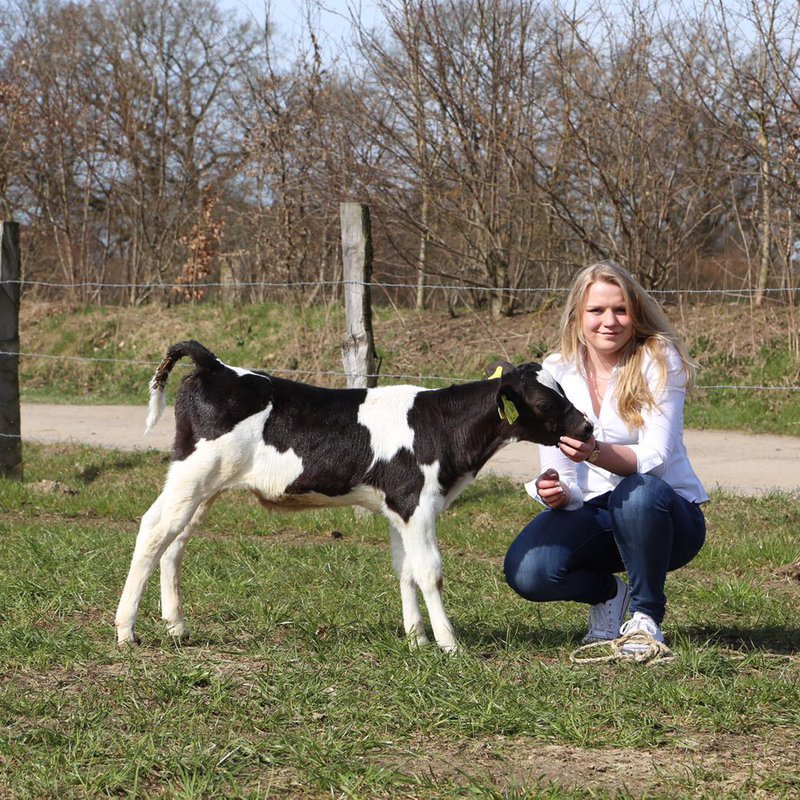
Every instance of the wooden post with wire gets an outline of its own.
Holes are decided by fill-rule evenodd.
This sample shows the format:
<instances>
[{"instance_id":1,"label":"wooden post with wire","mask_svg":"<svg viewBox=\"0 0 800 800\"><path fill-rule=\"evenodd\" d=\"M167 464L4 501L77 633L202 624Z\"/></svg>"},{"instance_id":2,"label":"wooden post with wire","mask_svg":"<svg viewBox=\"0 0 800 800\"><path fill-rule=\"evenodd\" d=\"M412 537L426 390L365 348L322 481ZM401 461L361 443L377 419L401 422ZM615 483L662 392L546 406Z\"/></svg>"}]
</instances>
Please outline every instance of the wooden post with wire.
<instances>
[{"instance_id":1,"label":"wooden post with wire","mask_svg":"<svg viewBox=\"0 0 800 800\"><path fill-rule=\"evenodd\" d=\"M19 335L20 267L19 232L18 224L13 222L0 222L0 477L23 479L19 384Z\"/></svg>"},{"instance_id":2,"label":"wooden post with wire","mask_svg":"<svg viewBox=\"0 0 800 800\"><path fill-rule=\"evenodd\" d=\"M342 358L349 388L370 388L376 386L378 361L374 345L371 312L372 239L369 206L357 203L340 203L340 212L345 308L347 329L342 345Z\"/></svg>"}]
</instances>

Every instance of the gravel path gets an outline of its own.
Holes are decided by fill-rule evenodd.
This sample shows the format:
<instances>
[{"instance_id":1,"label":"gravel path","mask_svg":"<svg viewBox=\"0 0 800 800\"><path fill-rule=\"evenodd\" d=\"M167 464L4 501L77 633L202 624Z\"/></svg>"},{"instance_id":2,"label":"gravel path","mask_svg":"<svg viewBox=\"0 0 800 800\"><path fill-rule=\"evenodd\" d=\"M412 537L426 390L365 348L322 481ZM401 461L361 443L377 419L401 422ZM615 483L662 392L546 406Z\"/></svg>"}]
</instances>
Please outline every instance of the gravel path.
<instances>
[{"instance_id":1,"label":"gravel path","mask_svg":"<svg viewBox=\"0 0 800 800\"><path fill-rule=\"evenodd\" d=\"M695 469L709 491L717 487L747 495L756 495L775 490L800 492L800 437L746 434L722 431L687 430L685 436L686 446ZM73 442L120 449L170 449L174 430L173 410L169 406L159 422L147 437L143 437L146 406L94 406L22 404L22 439L43 442ZM484 468L481 474L492 473L523 482L538 474L537 446L519 442L505 448L495 455Z\"/></svg>"}]
</instances>

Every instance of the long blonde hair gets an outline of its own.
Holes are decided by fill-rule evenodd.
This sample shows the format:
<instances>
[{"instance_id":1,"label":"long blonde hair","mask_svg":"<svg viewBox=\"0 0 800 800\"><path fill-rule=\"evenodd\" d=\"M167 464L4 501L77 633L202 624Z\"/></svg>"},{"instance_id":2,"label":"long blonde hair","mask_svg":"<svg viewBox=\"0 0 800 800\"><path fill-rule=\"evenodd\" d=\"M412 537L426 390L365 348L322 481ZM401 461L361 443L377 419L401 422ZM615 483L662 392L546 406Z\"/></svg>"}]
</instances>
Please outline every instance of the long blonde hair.
<instances>
[{"instance_id":1,"label":"long blonde hair","mask_svg":"<svg viewBox=\"0 0 800 800\"><path fill-rule=\"evenodd\" d=\"M614 262L602 261L584 268L577 274L567 300L560 324L560 352L564 360L577 366L585 372L584 356L586 345L582 329L581 319L590 285L599 282L615 285L623 292L627 313L634 325L634 335L621 351L617 365L618 375L614 391L620 417L631 428L643 426L642 410L654 408L657 404L653 393L645 380L643 368L645 354L650 354L660 371L658 391L665 385L667 377L667 358L670 347L674 348L682 362L688 390L694 383L695 366L682 342L660 306L643 288L632 275Z\"/></svg>"}]
</instances>

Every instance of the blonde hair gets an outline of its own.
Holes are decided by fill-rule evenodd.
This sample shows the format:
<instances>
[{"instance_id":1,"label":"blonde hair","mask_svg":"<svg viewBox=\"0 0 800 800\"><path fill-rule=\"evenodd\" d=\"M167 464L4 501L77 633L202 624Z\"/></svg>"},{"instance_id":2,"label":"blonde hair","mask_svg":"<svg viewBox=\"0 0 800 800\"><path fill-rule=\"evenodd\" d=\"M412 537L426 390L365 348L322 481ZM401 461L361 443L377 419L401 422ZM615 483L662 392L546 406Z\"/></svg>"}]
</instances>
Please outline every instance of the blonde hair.
<instances>
[{"instance_id":1,"label":"blonde hair","mask_svg":"<svg viewBox=\"0 0 800 800\"><path fill-rule=\"evenodd\" d=\"M651 355L659 370L658 392L664 387L667 377L669 348L674 348L680 358L685 373L687 390L694 384L695 365L682 342L661 308L632 275L614 262L604 261L585 267L577 274L567 300L560 324L560 351L563 359L585 371L584 355L586 346L581 321L588 290L592 284L600 282L617 286L623 293L627 313L633 323L634 335L621 351L617 365L618 375L614 391L620 417L630 428L643 426L642 410L657 407L654 395L644 377L643 368L645 354Z\"/></svg>"}]
</instances>

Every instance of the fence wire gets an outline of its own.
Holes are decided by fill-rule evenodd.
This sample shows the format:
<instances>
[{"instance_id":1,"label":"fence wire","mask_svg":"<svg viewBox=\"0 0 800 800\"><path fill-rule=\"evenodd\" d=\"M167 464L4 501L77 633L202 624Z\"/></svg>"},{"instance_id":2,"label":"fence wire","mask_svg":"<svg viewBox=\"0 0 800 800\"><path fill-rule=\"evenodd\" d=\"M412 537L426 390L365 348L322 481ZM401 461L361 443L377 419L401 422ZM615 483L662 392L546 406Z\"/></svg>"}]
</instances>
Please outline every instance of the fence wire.
<instances>
[{"instance_id":1,"label":"fence wire","mask_svg":"<svg viewBox=\"0 0 800 800\"><path fill-rule=\"evenodd\" d=\"M396 282L336 280L286 281L247 281L178 283L174 282L114 283L97 281L67 282L23 279L6 282L24 287L64 289L102 289L146 291L155 290L182 291L186 290L268 288L277 289L299 289L317 287L369 286L374 289L407 289L416 291L419 287L417 283ZM789 287L769 287L762 289L743 287L736 289L648 289L649 294L667 296L718 296L739 299L748 298L760 294L772 295L789 294L799 290ZM570 292L568 287L496 287L484 284L435 284L425 283L424 289L464 292L483 292L495 294L529 295L534 294L564 294Z\"/></svg>"},{"instance_id":2,"label":"fence wire","mask_svg":"<svg viewBox=\"0 0 800 800\"><path fill-rule=\"evenodd\" d=\"M312 281L261 281L201 282L188 285L190 289L240 289L253 288L298 289L317 287L369 286L374 289L418 289L417 283L335 280L316 280ZM165 282L141 283L113 283L97 281L65 282L19 279L5 283L18 285L22 288L148 290L184 291L188 284ZM739 289L663 289L649 290L650 294L664 296L715 296L737 299L751 298L757 294L776 295L793 293L796 289L770 287L762 289L743 287ZM0 351L0 356L4 356L72 362L97 363L156 368L160 362L120 358L60 355L31 352L18 352ZM495 287L484 285L443 284L425 284L425 290L484 292L520 295L527 294L566 294L570 288L558 287ZM696 390L720 391L799 392L799 385L731 384L698 384ZM375 373L357 377L377 378L408 381L460 383L474 380L463 376L397 373ZM343 370L310 370L275 368L269 371L279 375L346 378L348 374ZM0 438L20 439L18 435L0 433Z\"/></svg>"},{"instance_id":3,"label":"fence wire","mask_svg":"<svg viewBox=\"0 0 800 800\"><path fill-rule=\"evenodd\" d=\"M0 356L11 356L23 358L33 358L86 363L104 363L155 368L159 365L160 361L141 360L103 357L59 355L30 352L20 352L0 351ZM446 375L399 373L377 373L359 374L354 377L380 378L397 380L440 381L455 383L472 381L476 378ZM729 384L698 384L694 387L699 390L785 391L793 392L800 391L800 385ZM269 373L288 375L305 375L331 377L347 377L345 370L308 370L281 368L270 368ZM190 368L190 366L181 364L180 367Z\"/></svg>"}]
</instances>

